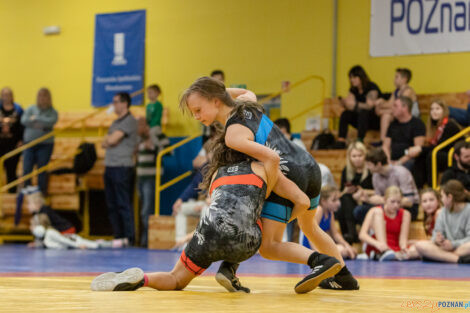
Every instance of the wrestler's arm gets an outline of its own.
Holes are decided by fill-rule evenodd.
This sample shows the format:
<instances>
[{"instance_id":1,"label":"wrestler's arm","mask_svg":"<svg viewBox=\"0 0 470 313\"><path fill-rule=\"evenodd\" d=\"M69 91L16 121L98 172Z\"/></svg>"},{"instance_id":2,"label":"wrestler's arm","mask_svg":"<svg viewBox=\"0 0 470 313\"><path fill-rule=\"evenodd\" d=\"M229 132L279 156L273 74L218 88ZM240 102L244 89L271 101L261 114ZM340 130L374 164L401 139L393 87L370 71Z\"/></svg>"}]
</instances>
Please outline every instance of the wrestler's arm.
<instances>
[{"instance_id":1,"label":"wrestler's arm","mask_svg":"<svg viewBox=\"0 0 470 313\"><path fill-rule=\"evenodd\" d=\"M253 141L254 137L252 132L246 127L239 124L233 124L228 127L225 139L226 145L231 148L246 154L262 162L266 172L268 188L267 196L272 190L281 197L289 200L294 203L293 211L300 212L310 206L310 200L306 194L293 182L283 175L279 168L280 159L278 154L265 146ZM300 210L295 210L295 208L299 208Z\"/></svg>"}]
</instances>

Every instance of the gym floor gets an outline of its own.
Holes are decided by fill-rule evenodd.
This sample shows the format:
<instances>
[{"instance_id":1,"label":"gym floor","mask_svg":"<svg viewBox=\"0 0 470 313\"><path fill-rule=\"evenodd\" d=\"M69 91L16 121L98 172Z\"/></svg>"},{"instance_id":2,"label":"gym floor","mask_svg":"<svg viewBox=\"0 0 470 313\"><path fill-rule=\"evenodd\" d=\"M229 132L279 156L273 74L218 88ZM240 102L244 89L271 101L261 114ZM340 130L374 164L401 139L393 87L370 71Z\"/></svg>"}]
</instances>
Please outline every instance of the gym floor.
<instances>
[{"instance_id":1,"label":"gym floor","mask_svg":"<svg viewBox=\"0 0 470 313\"><path fill-rule=\"evenodd\" d=\"M307 266L266 260L257 255L240 265L239 271L241 282L252 289L252 294L230 294L217 284L213 277L219 265L214 263L201 277L197 278L183 291L159 292L146 287L134 292L90 292L90 283L94 276L107 271L121 271L130 267L139 267L146 271L169 271L179 258L180 252L151 250L135 248L116 250L50 250L30 249L23 245L6 244L0 247L0 312L189 312L313 312L404 312L408 311L441 312L460 310L470 307L470 265L431 263L418 261L400 262L347 261L348 268L359 280L362 288L358 291L337 291L317 289L305 295L296 295L292 287L309 271ZM449 305L463 306L449 308Z\"/></svg>"}]
</instances>

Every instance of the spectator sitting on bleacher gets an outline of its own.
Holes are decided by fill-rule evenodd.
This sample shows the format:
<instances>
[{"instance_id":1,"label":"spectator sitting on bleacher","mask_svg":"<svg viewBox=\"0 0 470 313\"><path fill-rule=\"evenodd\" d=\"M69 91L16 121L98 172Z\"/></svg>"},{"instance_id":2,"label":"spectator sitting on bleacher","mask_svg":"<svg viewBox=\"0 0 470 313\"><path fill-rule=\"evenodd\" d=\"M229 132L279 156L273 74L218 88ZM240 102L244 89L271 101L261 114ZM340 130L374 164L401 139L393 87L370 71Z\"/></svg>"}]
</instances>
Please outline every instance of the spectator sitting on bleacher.
<instances>
[{"instance_id":1,"label":"spectator sitting on bleacher","mask_svg":"<svg viewBox=\"0 0 470 313\"><path fill-rule=\"evenodd\" d=\"M399 188L395 186L391 186L386 189L384 197L384 205L372 208L367 214L360 231L359 237L363 243L367 244L366 253L369 258L381 261L399 260L404 258L400 255L406 252L408 244L408 239L410 223L411 218L410 213L402 208L402 194ZM373 235L369 234L372 229Z\"/></svg>"},{"instance_id":2,"label":"spectator sitting on bleacher","mask_svg":"<svg viewBox=\"0 0 470 313\"><path fill-rule=\"evenodd\" d=\"M343 100L341 102L345 108L340 117L339 128L339 134L337 142L335 145L336 148L345 149L348 129L348 124L358 129L358 138L361 142L365 136L367 131L371 129L379 130L380 124L380 120L375 111L376 100L381 96L381 92L378 86L370 80L364 69L360 65L355 65L349 72L350 87L348 96Z\"/></svg>"},{"instance_id":3,"label":"spectator sitting on bleacher","mask_svg":"<svg viewBox=\"0 0 470 313\"><path fill-rule=\"evenodd\" d=\"M335 221L334 215L340 206L339 195L341 194L336 186L326 185L322 187L320 195L320 204L317 209L315 217L316 220L322 230L332 237L336 244L343 258L356 259L357 252L343 237L337 228ZM303 240L308 240L305 236Z\"/></svg>"},{"instance_id":4,"label":"spectator sitting on bleacher","mask_svg":"<svg viewBox=\"0 0 470 313\"><path fill-rule=\"evenodd\" d=\"M424 123L419 119L411 115L412 100L408 97L400 96L393 104L393 114L395 119L390 125L388 129L386 138L383 144L383 149L391 163L405 166L410 172L414 174L414 170L415 158L419 156L422 150L423 144L424 146L426 129ZM422 187L423 181L415 182L420 189Z\"/></svg>"},{"instance_id":5,"label":"spectator sitting on bleacher","mask_svg":"<svg viewBox=\"0 0 470 313\"><path fill-rule=\"evenodd\" d=\"M391 186L396 186L402 191L401 206L411 212L412 220L416 220L418 212L419 202L419 194L412 176L410 172L404 167L400 165L394 165L388 164L387 156L381 148L375 148L368 152L366 159L366 163L369 170L373 173L372 182L374 189L374 193L365 193L364 202L369 204L364 205L360 205L354 209L354 216L357 222L361 224L368 210L370 209L371 205L383 205L385 201L384 197L386 189Z\"/></svg>"},{"instance_id":6,"label":"spectator sitting on bleacher","mask_svg":"<svg viewBox=\"0 0 470 313\"><path fill-rule=\"evenodd\" d=\"M470 142L464 141L466 140L461 140L455 144L454 149L454 159L453 166L445 171L442 176L441 181L441 185L446 184L449 180L454 179L460 181L463 185L467 193L470 194Z\"/></svg>"},{"instance_id":7,"label":"spectator sitting on bleacher","mask_svg":"<svg viewBox=\"0 0 470 313\"><path fill-rule=\"evenodd\" d=\"M129 110L131 103L131 98L129 94L125 92L119 92L113 98L113 102L114 110L118 117L110 126L107 134L103 140L102 147L106 149L105 160L105 170L104 177L106 202L108 210L108 216L113 229L114 238L128 238L130 244L134 243L135 236L134 225L134 213L132 199L132 195L134 188L134 166L135 168L134 156L137 146L137 121Z\"/></svg>"},{"instance_id":8,"label":"spectator sitting on bleacher","mask_svg":"<svg viewBox=\"0 0 470 313\"><path fill-rule=\"evenodd\" d=\"M464 187L458 180L451 180L441 187L441 197L444 207L439 214L437 218L431 241L421 241L416 244L416 248L420 256L425 260L430 260L453 263L470 263L470 207Z\"/></svg>"},{"instance_id":9,"label":"spectator sitting on bleacher","mask_svg":"<svg viewBox=\"0 0 470 313\"><path fill-rule=\"evenodd\" d=\"M417 96L413 88L408 85L411 79L412 74L410 70L406 68L397 68L395 74L394 80L394 84L396 88L389 99L390 100L378 99L378 104L376 107L376 112L380 117L380 137L383 142L385 140L387 131L390 124L393 119L392 108L394 103L396 99L402 96L410 98L413 102L411 113L413 116L419 118L420 114L419 108L417 100Z\"/></svg>"},{"instance_id":10,"label":"spectator sitting on bleacher","mask_svg":"<svg viewBox=\"0 0 470 313\"><path fill-rule=\"evenodd\" d=\"M358 242L358 237L356 229L356 225L353 214L354 209L358 204L362 204L366 194L373 194L372 176L366 165L365 159L367 154L367 150L364 144L357 141L349 145L347 152L346 165L341 174L341 205L335 216L340 225L343 236L349 243Z\"/></svg>"},{"instance_id":11,"label":"spectator sitting on bleacher","mask_svg":"<svg viewBox=\"0 0 470 313\"><path fill-rule=\"evenodd\" d=\"M29 107L24 113L21 118L21 122L25 128L23 138L23 142L26 144L51 132L58 119L58 112L53 108L50 90L46 88L41 88L37 94L37 104ZM54 137L50 137L42 142L27 149L23 153L23 176L31 173L35 164L39 168L48 164L52 155L54 143ZM38 175L38 184L41 191L44 195L47 195L47 172L43 172ZM25 186L31 185L31 180L26 180Z\"/></svg>"},{"instance_id":12,"label":"spectator sitting on bleacher","mask_svg":"<svg viewBox=\"0 0 470 313\"><path fill-rule=\"evenodd\" d=\"M21 117L23 113L23 109L19 105L14 102L12 89L6 87L1 90L0 109L0 157L17 148L22 144L23 134L23 126L21 123ZM5 160L4 167L6 171L7 183L9 183L17 179L17 167L21 154L18 154ZM16 192L16 187L13 187L8 190L12 193Z\"/></svg>"},{"instance_id":13,"label":"spectator sitting on bleacher","mask_svg":"<svg viewBox=\"0 0 470 313\"><path fill-rule=\"evenodd\" d=\"M449 111L447 105L442 100L436 99L431 103L429 121L427 127L427 134L426 145L422 147L422 151L416 160L415 167L415 173L416 181L426 181L428 186L432 186L432 152L435 147L456 134L460 131L460 127L457 122L449 117ZM440 172L447 168L449 151L452 145L449 145L437 152L437 171ZM418 187L421 186L417 183Z\"/></svg>"}]
</instances>

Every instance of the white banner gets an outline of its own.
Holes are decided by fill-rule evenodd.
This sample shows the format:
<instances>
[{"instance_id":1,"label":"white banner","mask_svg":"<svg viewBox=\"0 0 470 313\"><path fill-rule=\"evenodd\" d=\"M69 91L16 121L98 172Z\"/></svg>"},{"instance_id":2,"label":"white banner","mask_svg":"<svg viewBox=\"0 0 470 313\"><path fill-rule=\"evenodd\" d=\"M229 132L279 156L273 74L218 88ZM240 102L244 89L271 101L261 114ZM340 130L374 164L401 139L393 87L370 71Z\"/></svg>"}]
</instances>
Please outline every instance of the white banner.
<instances>
[{"instance_id":1,"label":"white banner","mask_svg":"<svg viewBox=\"0 0 470 313\"><path fill-rule=\"evenodd\" d=\"M371 0L370 48L370 55L374 57L385 56L419 54L454 52L470 51L470 1L444 0Z\"/></svg>"}]
</instances>

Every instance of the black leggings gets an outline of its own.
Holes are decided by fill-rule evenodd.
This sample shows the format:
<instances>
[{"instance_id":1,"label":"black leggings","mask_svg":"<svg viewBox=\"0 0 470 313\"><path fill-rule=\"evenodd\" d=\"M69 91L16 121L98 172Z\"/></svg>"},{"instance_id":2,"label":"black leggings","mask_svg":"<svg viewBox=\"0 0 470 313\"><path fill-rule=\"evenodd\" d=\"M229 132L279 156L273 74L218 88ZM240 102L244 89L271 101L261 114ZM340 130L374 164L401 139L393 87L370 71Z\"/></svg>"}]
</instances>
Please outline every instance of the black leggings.
<instances>
[{"instance_id":1,"label":"black leggings","mask_svg":"<svg viewBox=\"0 0 470 313\"><path fill-rule=\"evenodd\" d=\"M358 139L362 140L365 136L367 131L371 129L376 130L380 130L380 117L376 114L374 109L368 110L364 109L352 110L354 111L347 110L343 111L340 117L339 128L339 137L346 139L348 130L348 124L356 128L358 132Z\"/></svg>"}]
</instances>

